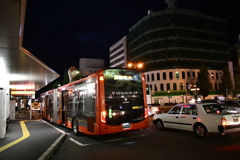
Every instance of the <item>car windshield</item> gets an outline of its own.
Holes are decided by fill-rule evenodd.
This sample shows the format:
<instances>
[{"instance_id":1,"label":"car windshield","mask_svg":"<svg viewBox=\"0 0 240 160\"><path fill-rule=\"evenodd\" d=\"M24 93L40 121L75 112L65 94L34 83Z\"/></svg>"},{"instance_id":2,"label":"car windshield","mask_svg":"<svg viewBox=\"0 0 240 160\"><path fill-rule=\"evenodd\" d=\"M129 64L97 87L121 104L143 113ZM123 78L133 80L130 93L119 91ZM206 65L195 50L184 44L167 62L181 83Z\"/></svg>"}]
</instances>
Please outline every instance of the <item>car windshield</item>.
<instances>
[{"instance_id":1,"label":"car windshield","mask_svg":"<svg viewBox=\"0 0 240 160\"><path fill-rule=\"evenodd\" d=\"M207 105L203 105L204 110L205 108L206 113L219 113L217 114L222 113L224 112L224 109L219 105L209 104Z\"/></svg>"}]
</instances>

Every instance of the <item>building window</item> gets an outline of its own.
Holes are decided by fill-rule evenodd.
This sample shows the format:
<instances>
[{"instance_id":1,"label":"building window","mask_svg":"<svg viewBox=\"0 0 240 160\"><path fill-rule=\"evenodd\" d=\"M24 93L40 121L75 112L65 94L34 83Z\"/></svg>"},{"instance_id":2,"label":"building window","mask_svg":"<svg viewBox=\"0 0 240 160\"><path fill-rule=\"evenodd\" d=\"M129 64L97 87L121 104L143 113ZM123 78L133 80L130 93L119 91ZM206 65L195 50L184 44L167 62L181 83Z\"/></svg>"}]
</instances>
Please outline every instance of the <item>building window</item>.
<instances>
[{"instance_id":1,"label":"building window","mask_svg":"<svg viewBox=\"0 0 240 160\"><path fill-rule=\"evenodd\" d=\"M177 84L175 83L173 83L173 90L177 90Z\"/></svg>"},{"instance_id":2,"label":"building window","mask_svg":"<svg viewBox=\"0 0 240 160\"><path fill-rule=\"evenodd\" d=\"M147 75L147 80L149 83L149 75Z\"/></svg>"},{"instance_id":3,"label":"building window","mask_svg":"<svg viewBox=\"0 0 240 160\"><path fill-rule=\"evenodd\" d=\"M190 72L188 70L187 75L188 79L190 79Z\"/></svg>"},{"instance_id":4,"label":"building window","mask_svg":"<svg viewBox=\"0 0 240 160\"><path fill-rule=\"evenodd\" d=\"M167 83L167 90L170 91L170 85L171 84Z\"/></svg>"},{"instance_id":5,"label":"building window","mask_svg":"<svg viewBox=\"0 0 240 160\"><path fill-rule=\"evenodd\" d=\"M183 70L182 75L182 79L185 79L185 72Z\"/></svg>"},{"instance_id":6,"label":"building window","mask_svg":"<svg viewBox=\"0 0 240 160\"><path fill-rule=\"evenodd\" d=\"M163 80L166 80L166 74L167 73L163 72Z\"/></svg>"},{"instance_id":7,"label":"building window","mask_svg":"<svg viewBox=\"0 0 240 160\"><path fill-rule=\"evenodd\" d=\"M218 90L217 83L215 83L215 90Z\"/></svg>"},{"instance_id":8,"label":"building window","mask_svg":"<svg viewBox=\"0 0 240 160\"><path fill-rule=\"evenodd\" d=\"M151 80L154 81L154 74L151 74Z\"/></svg>"},{"instance_id":9,"label":"building window","mask_svg":"<svg viewBox=\"0 0 240 160\"><path fill-rule=\"evenodd\" d=\"M192 72L192 78L195 79L196 78L195 73L196 72Z\"/></svg>"},{"instance_id":10,"label":"building window","mask_svg":"<svg viewBox=\"0 0 240 160\"><path fill-rule=\"evenodd\" d=\"M154 88L156 92L157 90L157 85L155 83Z\"/></svg>"},{"instance_id":11,"label":"building window","mask_svg":"<svg viewBox=\"0 0 240 160\"><path fill-rule=\"evenodd\" d=\"M212 71L211 76L212 80L214 80L214 73Z\"/></svg>"},{"instance_id":12,"label":"building window","mask_svg":"<svg viewBox=\"0 0 240 160\"><path fill-rule=\"evenodd\" d=\"M164 85L162 84L160 84L160 91L164 91Z\"/></svg>"},{"instance_id":13,"label":"building window","mask_svg":"<svg viewBox=\"0 0 240 160\"><path fill-rule=\"evenodd\" d=\"M171 72L169 72L169 79L173 79L173 73Z\"/></svg>"},{"instance_id":14,"label":"building window","mask_svg":"<svg viewBox=\"0 0 240 160\"><path fill-rule=\"evenodd\" d=\"M218 73L216 73L216 78L218 81L219 78Z\"/></svg>"},{"instance_id":15,"label":"building window","mask_svg":"<svg viewBox=\"0 0 240 160\"><path fill-rule=\"evenodd\" d=\"M160 73L157 73L157 80L160 80Z\"/></svg>"},{"instance_id":16,"label":"building window","mask_svg":"<svg viewBox=\"0 0 240 160\"><path fill-rule=\"evenodd\" d=\"M183 84L181 82L179 85L180 90L183 90Z\"/></svg>"},{"instance_id":17,"label":"building window","mask_svg":"<svg viewBox=\"0 0 240 160\"><path fill-rule=\"evenodd\" d=\"M177 70L175 73L176 79L179 79L179 72Z\"/></svg>"}]
</instances>

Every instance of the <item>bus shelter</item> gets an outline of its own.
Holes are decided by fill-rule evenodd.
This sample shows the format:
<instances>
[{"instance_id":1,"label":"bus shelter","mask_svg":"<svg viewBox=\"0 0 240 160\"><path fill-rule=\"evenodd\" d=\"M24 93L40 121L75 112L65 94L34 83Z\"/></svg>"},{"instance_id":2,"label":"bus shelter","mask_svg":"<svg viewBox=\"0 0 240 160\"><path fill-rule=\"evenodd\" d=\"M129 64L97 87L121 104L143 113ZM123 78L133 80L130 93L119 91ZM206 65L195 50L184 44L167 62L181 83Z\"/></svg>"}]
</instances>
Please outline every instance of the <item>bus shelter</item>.
<instances>
[{"instance_id":1,"label":"bus shelter","mask_svg":"<svg viewBox=\"0 0 240 160\"><path fill-rule=\"evenodd\" d=\"M27 0L21 0L17 1L11 0L1 0L0 11L0 138L3 138L6 133L6 122L8 118L11 113L10 108L10 94L25 94L34 95L36 91L42 88L54 80L59 77L59 75L22 46L23 38L24 27L24 23L26 8Z\"/></svg>"}]
</instances>

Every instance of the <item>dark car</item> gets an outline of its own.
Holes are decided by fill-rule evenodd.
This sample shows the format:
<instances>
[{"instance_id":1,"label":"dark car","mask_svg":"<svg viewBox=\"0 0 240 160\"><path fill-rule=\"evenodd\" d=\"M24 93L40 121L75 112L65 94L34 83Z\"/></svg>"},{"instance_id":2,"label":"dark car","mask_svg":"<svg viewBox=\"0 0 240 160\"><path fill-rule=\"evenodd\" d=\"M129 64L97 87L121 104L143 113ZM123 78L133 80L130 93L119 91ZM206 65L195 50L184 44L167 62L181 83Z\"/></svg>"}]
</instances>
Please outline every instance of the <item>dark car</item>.
<instances>
[{"instance_id":1,"label":"dark car","mask_svg":"<svg viewBox=\"0 0 240 160\"><path fill-rule=\"evenodd\" d=\"M222 106L227 112L232 113L240 113L240 105L239 101L235 100L221 100L220 102L220 106Z\"/></svg>"},{"instance_id":2,"label":"dark car","mask_svg":"<svg viewBox=\"0 0 240 160\"><path fill-rule=\"evenodd\" d=\"M216 103L220 104L220 100L214 99L204 99L199 102L201 103Z\"/></svg>"}]
</instances>

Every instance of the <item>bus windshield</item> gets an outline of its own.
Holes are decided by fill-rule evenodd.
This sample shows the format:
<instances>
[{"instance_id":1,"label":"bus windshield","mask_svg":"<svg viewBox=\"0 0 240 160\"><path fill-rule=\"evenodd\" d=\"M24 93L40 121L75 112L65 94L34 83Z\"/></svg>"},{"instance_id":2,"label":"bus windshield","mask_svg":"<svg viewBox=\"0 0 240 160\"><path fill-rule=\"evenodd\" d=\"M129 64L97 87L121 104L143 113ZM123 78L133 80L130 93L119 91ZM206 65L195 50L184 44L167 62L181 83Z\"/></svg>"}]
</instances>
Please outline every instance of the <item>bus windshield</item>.
<instances>
[{"instance_id":1,"label":"bus windshield","mask_svg":"<svg viewBox=\"0 0 240 160\"><path fill-rule=\"evenodd\" d=\"M110 95L114 96L123 95L142 94L143 94L142 84L142 80L141 73L138 72L138 71L126 69L106 69L108 70L104 70L105 91L105 95L109 96Z\"/></svg>"}]
</instances>

